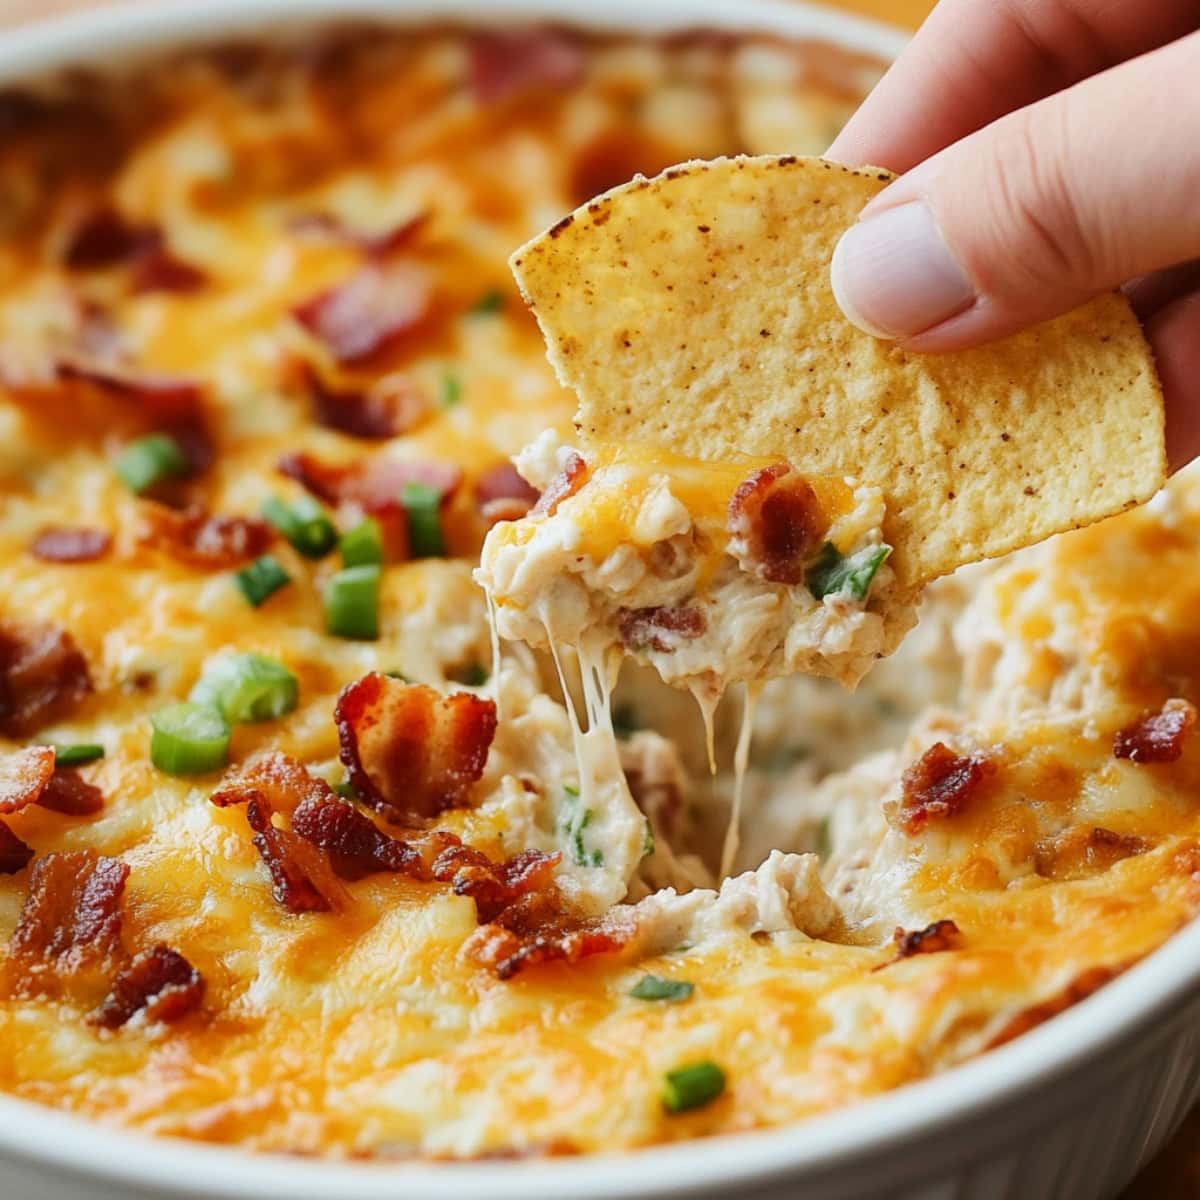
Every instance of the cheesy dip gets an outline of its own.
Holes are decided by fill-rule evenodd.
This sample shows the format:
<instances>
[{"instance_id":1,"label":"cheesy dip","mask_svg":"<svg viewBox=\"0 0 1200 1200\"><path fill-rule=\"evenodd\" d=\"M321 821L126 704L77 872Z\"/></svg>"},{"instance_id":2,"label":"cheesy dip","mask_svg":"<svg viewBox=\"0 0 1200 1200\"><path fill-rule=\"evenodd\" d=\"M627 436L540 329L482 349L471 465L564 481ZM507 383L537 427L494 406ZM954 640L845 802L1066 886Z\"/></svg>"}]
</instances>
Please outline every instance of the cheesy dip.
<instances>
[{"instance_id":1,"label":"cheesy dip","mask_svg":"<svg viewBox=\"0 0 1200 1200\"><path fill-rule=\"evenodd\" d=\"M555 476L569 467L571 398L558 387L504 265L512 248L605 186L694 156L820 151L881 69L836 49L699 33L661 40L448 29L330 31L290 45L225 45L103 79L77 73L51 92L8 91L0 109L0 1089L118 1126L268 1151L379 1158L589 1153L793 1122L951 1067L1048 1019L1163 943L1200 905L1200 741L1193 730L1200 685L1200 486L1184 475L1145 508L934 584L904 645L851 695L830 679L773 678L748 723L736 698L712 712L712 748L693 703L639 664L592 663L580 692L567 659L492 639L485 595L472 577L489 528L495 573L521 517L561 544L572 504L605 502L604 481L646 513L648 547L692 538L715 591L586 549L557 578L605 570L612 605L599 620L659 670L680 633L620 614L695 601L735 674L758 656L793 671L820 642L813 587L777 580L779 610L750 649L735 598L754 553L727 524L729 500L768 463L699 488L716 501L696 528L671 522L688 463L663 480L615 454L554 509ZM859 594L834 591L854 627L836 674L850 676L896 638L872 609L889 590L877 495L840 478L826 482L827 536L840 555L878 557ZM724 839L737 759L745 775L740 847ZM676 675L716 701L681 656ZM505 633L536 613L498 612Z\"/></svg>"}]
</instances>

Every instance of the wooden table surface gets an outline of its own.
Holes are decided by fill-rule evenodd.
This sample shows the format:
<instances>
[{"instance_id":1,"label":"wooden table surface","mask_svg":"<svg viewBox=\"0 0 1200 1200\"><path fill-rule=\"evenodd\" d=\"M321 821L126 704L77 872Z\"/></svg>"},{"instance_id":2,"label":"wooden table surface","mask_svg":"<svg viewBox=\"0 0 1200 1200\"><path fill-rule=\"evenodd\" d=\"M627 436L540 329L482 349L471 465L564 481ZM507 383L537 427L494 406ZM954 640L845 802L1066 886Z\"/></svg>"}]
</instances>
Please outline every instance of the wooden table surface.
<instances>
[{"instance_id":1,"label":"wooden table surface","mask_svg":"<svg viewBox=\"0 0 1200 1200\"><path fill-rule=\"evenodd\" d=\"M1200 1200L1200 1108L1191 1115L1172 1143L1139 1177L1124 1193L1121 1200ZM830 5L914 29L933 7L933 0L825 0ZM16 24L115 0L0 0L0 26ZM119 0L128 3L170 3L172 0Z\"/></svg>"}]
</instances>

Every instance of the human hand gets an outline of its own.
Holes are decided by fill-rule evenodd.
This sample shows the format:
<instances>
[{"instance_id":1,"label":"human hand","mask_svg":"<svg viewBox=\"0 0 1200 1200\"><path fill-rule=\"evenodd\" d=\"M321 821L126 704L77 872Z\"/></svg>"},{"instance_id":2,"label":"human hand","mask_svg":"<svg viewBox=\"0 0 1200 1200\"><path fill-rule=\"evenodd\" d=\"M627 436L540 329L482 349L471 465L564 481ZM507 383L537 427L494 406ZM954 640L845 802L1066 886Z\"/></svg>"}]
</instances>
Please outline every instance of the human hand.
<instances>
[{"instance_id":1,"label":"human hand","mask_svg":"<svg viewBox=\"0 0 1200 1200\"><path fill-rule=\"evenodd\" d=\"M832 281L839 304L856 325L918 351L945 351L979 344L1067 311L1102 291L1121 286L1129 296L1155 352L1167 402L1167 444L1172 470L1200 454L1200 14L1196 0L944 0L831 147L827 157L850 164L873 163L903 174L864 209L860 222L845 234L833 258Z\"/></svg>"}]
</instances>

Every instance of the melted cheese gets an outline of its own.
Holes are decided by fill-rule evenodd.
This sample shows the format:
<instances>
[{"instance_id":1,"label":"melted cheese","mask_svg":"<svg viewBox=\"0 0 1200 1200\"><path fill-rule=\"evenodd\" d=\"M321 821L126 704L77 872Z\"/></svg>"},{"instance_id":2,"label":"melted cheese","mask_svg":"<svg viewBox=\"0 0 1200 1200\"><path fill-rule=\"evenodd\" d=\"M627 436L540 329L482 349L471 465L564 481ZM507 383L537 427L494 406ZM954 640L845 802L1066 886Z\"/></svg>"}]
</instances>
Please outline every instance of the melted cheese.
<instances>
[{"instance_id":1,"label":"melted cheese","mask_svg":"<svg viewBox=\"0 0 1200 1200\"><path fill-rule=\"evenodd\" d=\"M299 494L274 468L280 453L299 450L346 462L376 448L319 426L280 368L292 355L321 356L286 312L357 265L356 253L297 235L292 218L329 210L351 227L376 231L426 207L432 216L421 259L438 278L439 316L428 337L388 353L377 371L401 371L437 401L451 371L461 395L382 453L457 461L467 477L445 517L455 558L387 566L377 643L346 642L324 634L320 590L337 564L274 548L294 582L252 611L223 571L201 572L138 540L144 508L115 477L110 459L128 435L120 410L13 390L0 401L0 609L5 619L41 619L69 629L90 663L96 693L33 740L104 743L106 758L80 770L106 794L104 811L88 820L32 807L3 819L39 853L89 847L130 864L123 933L130 948L167 941L206 977L205 1011L179 1023L98 1033L76 1005L0 993L0 1090L120 1127L295 1154L391 1156L607 1151L792 1122L941 1070L978 1051L1024 1008L1050 999L1084 970L1128 963L1160 946L1200 905L1200 741L1176 763L1145 767L1112 758L1111 732L1173 693L1200 700L1200 488L1185 478L1156 506L1065 538L937 593L915 638L958 620L957 641L893 663L903 695L926 691L944 703L876 756L829 774L812 766L827 743L866 744L882 694L771 686L761 701L746 769L745 845L760 833L759 793L794 821L771 844L788 851L712 893L646 896L639 943L624 954L533 968L505 983L461 953L478 922L470 900L386 873L351 882L348 912L291 915L276 903L242 813L208 802L218 777L169 778L149 763L150 715L186 695L213 656L250 650L279 657L300 680L300 707L284 719L234 730L232 760L280 749L340 781L332 708L340 688L374 668L450 688L466 664L488 664L503 717L471 807L446 813L438 824L495 857L533 848L565 854L556 882L575 903L596 914L668 883L682 889L716 870L732 780L709 781L694 712L653 682L623 680L639 711L703 779L687 788L657 780L660 850L643 859L645 823L607 732L615 710L606 656L583 653L585 731L559 700L545 665L516 645L499 654L470 568L482 533L472 483L550 425L565 433L572 405L546 366L538 333L513 296L498 315L468 314L482 290L507 286L506 253L575 203L618 146L657 146L664 161L616 162L616 176L723 149L786 150L753 140L788 112L787 142L815 111L820 139L832 104L848 112L856 97L812 92L829 56L775 45L667 44L613 38L588 47L586 83L565 97L478 108L465 87L468 50L461 35L435 30L347 50L335 84L290 58L238 83L191 57L128 84L157 127L104 138L106 168L80 149L77 124L40 128L36 147L7 137L0 158L13 202L0 218L0 338L36 359L70 335L82 297L108 309L137 365L194 374L206 386L221 453L192 496L222 515L253 514L267 494ZM64 273L57 255L76 203L94 194L118 198L130 216L158 221L172 249L212 276L202 293L130 296L125 269ZM997 788L955 821L912 838L887 823L904 767L935 737L990 750L1002 766ZM29 541L47 524L99 526L114 533L113 551L98 563L50 566L28 555ZM721 1064L730 1084L714 1104L672 1117L659 1101L663 1072L701 1058ZM963 949L892 963L891 930L951 917L963 931ZM674 463L690 506L719 521L734 480ZM1140 853L1091 863L1077 840L1098 826L1143 842ZM629 996L646 972L696 984L689 1002L667 1006ZM15 929L29 878L0 875L0 945ZM824 889L799 890L820 823L828 825ZM809 743L817 752L783 770L767 755ZM716 756L730 762L722 712L714 713ZM664 132L662 95L677 114Z\"/></svg>"}]
</instances>

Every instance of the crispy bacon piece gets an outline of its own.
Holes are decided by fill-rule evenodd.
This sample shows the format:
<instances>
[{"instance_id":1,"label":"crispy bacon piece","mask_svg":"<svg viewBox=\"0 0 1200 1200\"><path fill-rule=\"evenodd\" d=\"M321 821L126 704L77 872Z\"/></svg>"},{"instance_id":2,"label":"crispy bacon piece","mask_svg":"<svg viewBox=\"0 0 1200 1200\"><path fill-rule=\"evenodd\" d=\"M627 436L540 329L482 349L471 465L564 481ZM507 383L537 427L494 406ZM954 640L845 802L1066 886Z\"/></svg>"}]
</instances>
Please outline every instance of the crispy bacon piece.
<instances>
[{"instance_id":1,"label":"crispy bacon piece","mask_svg":"<svg viewBox=\"0 0 1200 1200\"><path fill-rule=\"evenodd\" d=\"M314 788L296 808L292 817L292 830L328 854L332 867L341 878L354 880L379 871L397 872L419 879L432 879L428 864L420 848L387 836L366 816L326 787L324 791Z\"/></svg>"},{"instance_id":2,"label":"crispy bacon piece","mask_svg":"<svg viewBox=\"0 0 1200 1200\"><path fill-rule=\"evenodd\" d=\"M130 289L135 295L155 292L188 293L204 287L208 281L208 276L202 269L179 258L161 244L138 255L133 265L130 281Z\"/></svg>"},{"instance_id":3,"label":"crispy bacon piece","mask_svg":"<svg viewBox=\"0 0 1200 1200\"><path fill-rule=\"evenodd\" d=\"M561 502L579 491L587 479L588 471L585 461L576 453L572 453L562 471L552 479L531 510L530 515L538 516L542 515L553 516Z\"/></svg>"},{"instance_id":4,"label":"crispy bacon piece","mask_svg":"<svg viewBox=\"0 0 1200 1200\"><path fill-rule=\"evenodd\" d=\"M420 483L436 488L447 498L459 487L463 471L456 465L451 463L403 460L380 454L342 464L330 464L303 452L282 455L277 465L279 472L300 483L317 498L332 504L353 504L370 513L398 506L405 487L408 483Z\"/></svg>"},{"instance_id":5,"label":"crispy bacon piece","mask_svg":"<svg viewBox=\"0 0 1200 1200\"><path fill-rule=\"evenodd\" d=\"M468 955L492 969L499 979L507 980L526 967L554 961L575 963L586 957L619 951L630 941L635 931L634 923L627 917L610 914L592 919L571 913L555 888L532 892L510 905L474 934L467 944Z\"/></svg>"},{"instance_id":6,"label":"crispy bacon piece","mask_svg":"<svg viewBox=\"0 0 1200 1200\"><path fill-rule=\"evenodd\" d=\"M96 561L104 556L111 546L112 538L107 531L85 527L63 527L51 526L41 530L30 546L30 553L35 557L44 561L64 563L75 563Z\"/></svg>"},{"instance_id":7,"label":"crispy bacon piece","mask_svg":"<svg viewBox=\"0 0 1200 1200\"><path fill-rule=\"evenodd\" d=\"M948 951L958 948L960 941L960 932L955 922L949 919L941 919L919 930L907 931L897 926L893 936L898 960L916 955Z\"/></svg>"},{"instance_id":8,"label":"crispy bacon piece","mask_svg":"<svg viewBox=\"0 0 1200 1200\"><path fill-rule=\"evenodd\" d=\"M916 834L931 820L947 819L960 812L983 787L996 770L995 764L979 755L959 756L940 741L935 743L914 763L907 768L902 777L901 824L906 833Z\"/></svg>"},{"instance_id":9,"label":"crispy bacon piece","mask_svg":"<svg viewBox=\"0 0 1200 1200\"><path fill-rule=\"evenodd\" d=\"M1182 755L1185 738L1197 719L1197 709L1185 700L1178 698L1167 699L1158 713L1148 715L1118 731L1114 737L1113 747L1115 757L1138 763L1157 763L1177 761Z\"/></svg>"},{"instance_id":10,"label":"crispy bacon piece","mask_svg":"<svg viewBox=\"0 0 1200 1200\"><path fill-rule=\"evenodd\" d=\"M496 727L496 710L493 701L464 691L443 697L431 688L372 673L345 688L338 699L334 713L339 735L340 754L351 782L365 800L393 820L404 822L432 817L447 808L465 805L472 786L482 775Z\"/></svg>"},{"instance_id":11,"label":"crispy bacon piece","mask_svg":"<svg viewBox=\"0 0 1200 1200\"><path fill-rule=\"evenodd\" d=\"M9 941L9 958L15 973L14 988L21 995L58 994L67 983L109 971L121 950L121 901L130 867L120 860L101 856L90 850L49 853L34 861L27 893L16 928Z\"/></svg>"},{"instance_id":12,"label":"crispy bacon piece","mask_svg":"<svg viewBox=\"0 0 1200 1200\"><path fill-rule=\"evenodd\" d=\"M34 850L18 837L5 822L0 821L0 875L13 874L23 869L34 856Z\"/></svg>"},{"instance_id":13,"label":"crispy bacon piece","mask_svg":"<svg viewBox=\"0 0 1200 1200\"><path fill-rule=\"evenodd\" d=\"M563 31L541 28L524 30L488 32L476 35L471 42L470 81L474 97L480 105L497 104L534 88L567 89L577 84L583 77L585 58L577 39Z\"/></svg>"},{"instance_id":14,"label":"crispy bacon piece","mask_svg":"<svg viewBox=\"0 0 1200 1200\"><path fill-rule=\"evenodd\" d=\"M1086 998L1126 970L1133 963L1128 962L1111 966L1097 966L1086 969L1059 992L1042 1003L1022 1010L1009 1020L984 1048L989 1050L1006 1043L1053 1017Z\"/></svg>"},{"instance_id":15,"label":"crispy bacon piece","mask_svg":"<svg viewBox=\"0 0 1200 1200\"><path fill-rule=\"evenodd\" d=\"M513 904L536 893L552 890L551 881L562 856L559 852L546 853L534 849L526 850L498 864L477 849L459 844L449 844L435 859L430 869L432 879L450 884L456 895L471 897L475 902L478 920L483 923L495 921Z\"/></svg>"},{"instance_id":16,"label":"crispy bacon piece","mask_svg":"<svg viewBox=\"0 0 1200 1200\"><path fill-rule=\"evenodd\" d=\"M203 399L203 390L200 384L188 378L137 371L81 359L63 359L56 365L57 376L61 381L85 383L118 399L136 402L144 411L149 421L157 427L169 428L177 424L185 425L197 422Z\"/></svg>"},{"instance_id":17,"label":"crispy bacon piece","mask_svg":"<svg viewBox=\"0 0 1200 1200\"><path fill-rule=\"evenodd\" d=\"M417 265L405 262L385 264L371 263L361 267L340 285L316 296L293 309L293 316L307 330L322 342L338 362L347 364L364 361L412 330L427 316L432 298L432 286L428 274Z\"/></svg>"},{"instance_id":18,"label":"crispy bacon piece","mask_svg":"<svg viewBox=\"0 0 1200 1200\"><path fill-rule=\"evenodd\" d=\"M511 463L502 463L484 472L475 482L474 491L476 503L482 516L489 525L502 521L516 520L525 515L540 500L540 493L522 477Z\"/></svg>"},{"instance_id":19,"label":"crispy bacon piece","mask_svg":"<svg viewBox=\"0 0 1200 1200\"><path fill-rule=\"evenodd\" d=\"M74 229L64 252L64 261L69 268L83 270L103 268L129 261L161 245L162 239L161 231L153 225L129 223L114 207L104 205L93 209Z\"/></svg>"},{"instance_id":20,"label":"crispy bacon piece","mask_svg":"<svg viewBox=\"0 0 1200 1200\"><path fill-rule=\"evenodd\" d=\"M147 1022L174 1022L199 1006L205 989L205 982L197 970L180 954L161 942L135 956L127 967L118 973L113 981L110 992L90 1019L92 1023L108 1029L115 1029L124 1025L139 1012L144 1012Z\"/></svg>"},{"instance_id":21,"label":"crispy bacon piece","mask_svg":"<svg viewBox=\"0 0 1200 1200\"><path fill-rule=\"evenodd\" d=\"M163 550L179 560L206 569L226 568L254 559L263 553L275 540L275 532L267 522L255 518L216 515L194 506L179 512L161 504L146 505L147 528L140 539L143 543Z\"/></svg>"},{"instance_id":22,"label":"crispy bacon piece","mask_svg":"<svg viewBox=\"0 0 1200 1200\"><path fill-rule=\"evenodd\" d=\"M802 582L806 563L820 546L829 527L829 521L812 486L785 462L757 470L737 488L729 502L728 527L732 540L729 547L744 569L769 582L795 585Z\"/></svg>"},{"instance_id":23,"label":"crispy bacon piece","mask_svg":"<svg viewBox=\"0 0 1200 1200\"><path fill-rule=\"evenodd\" d=\"M0 755L0 813L12 813L38 801L54 773L55 750L50 746L33 746Z\"/></svg>"},{"instance_id":24,"label":"crispy bacon piece","mask_svg":"<svg viewBox=\"0 0 1200 1200\"><path fill-rule=\"evenodd\" d=\"M47 785L36 801L37 806L70 816L91 816L103 809L105 801L104 793L96 786L83 779L77 770L66 768L58 768L53 773Z\"/></svg>"},{"instance_id":25,"label":"crispy bacon piece","mask_svg":"<svg viewBox=\"0 0 1200 1200\"><path fill-rule=\"evenodd\" d=\"M349 906L350 898L322 850L295 832L277 827L272 819L276 804L288 813L310 796L321 798L329 793L328 785L312 776L298 762L276 753L256 761L224 781L209 799L220 808L245 803L247 820L254 833L252 840L268 870L275 899L290 912L337 911Z\"/></svg>"},{"instance_id":26,"label":"crispy bacon piece","mask_svg":"<svg viewBox=\"0 0 1200 1200\"><path fill-rule=\"evenodd\" d=\"M708 629L704 612L697 608L686 606L674 608L656 607L619 610L618 627L622 641L627 649L636 650L649 647L659 652L668 653L678 648L679 642L701 636Z\"/></svg>"},{"instance_id":27,"label":"crispy bacon piece","mask_svg":"<svg viewBox=\"0 0 1200 1200\"><path fill-rule=\"evenodd\" d=\"M385 258L411 244L428 222L429 214L423 212L378 233L367 234L349 227L327 211L300 215L288 223L289 227L296 232L345 242L358 247L370 258Z\"/></svg>"},{"instance_id":28,"label":"crispy bacon piece","mask_svg":"<svg viewBox=\"0 0 1200 1200\"><path fill-rule=\"evenodd\" d=\"M77 703L93 689L86 661L70 634L53 625L22 625L0 622L0 732L10 737L22 737Z\"/></svg>"},{"instance_id":29,"label":"crispy bacon piece","mask_svg":"<svg viewBox=\"0 0 1200 1200\"><path fill-rule=\"evenodd\" d=\"M320 424L352 436L368 439L385 439L409 432L423 421L432 411L432 403L427 393L402 373L391 373L360 389L335 389L327 386L316 369L306 363L301 366L302 378L313 400L316 418Z\"/></svg>"}]
</instances>

